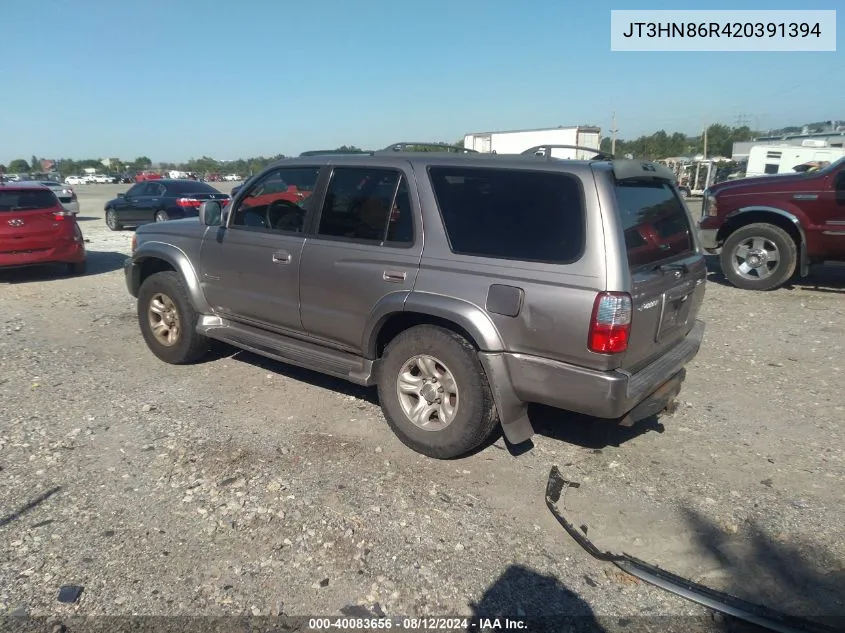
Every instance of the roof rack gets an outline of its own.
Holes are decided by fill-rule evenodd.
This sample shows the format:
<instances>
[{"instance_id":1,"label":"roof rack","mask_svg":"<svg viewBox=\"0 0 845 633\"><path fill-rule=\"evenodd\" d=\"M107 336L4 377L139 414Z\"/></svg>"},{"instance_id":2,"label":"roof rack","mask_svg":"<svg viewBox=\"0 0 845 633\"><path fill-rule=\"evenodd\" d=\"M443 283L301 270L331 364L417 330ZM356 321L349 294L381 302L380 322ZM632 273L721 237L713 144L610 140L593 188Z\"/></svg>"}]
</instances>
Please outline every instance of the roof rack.
<instances>
[{"instance_id":1,"label":"roof rack","mask_svg":"<svg viewBox=\"0 0 845 633\"><path fill-rule=\"evenodd\" d=\"M298 156L303 157L325 155L373 155L374 151L358 150L344 150L337 149L333 150L311 150L303 152Z\"/></svg>"},{"instance_id":2,"label":"roof rack","mask_svg":"<svg viewBox=\"0 0 845 633\"><path fill-rule=\"evenodd\" d=\"M419 147L423 147L446 151L454 151L458 153L480 153L475 150L467 148L462 146L436 142L401 142L391 144L379 151L382 152L397 152L406 151L410 148Z\"/></svg>"},{"instance_id":3,"label":"roof rack","mask_svg":"<svg viewBox=\"0 0 845 633\"><path fill-rule=\"evenodd\" d=\"M553 158L551 154L551 149L573 149L591 152L595 154L590 160L614 160L614 155L610 153L602 151L592 147L574 145L558 144L544 144L532 147L522 152L521 155L542 157L548 159Z\"/></svg>"}]
</instances>

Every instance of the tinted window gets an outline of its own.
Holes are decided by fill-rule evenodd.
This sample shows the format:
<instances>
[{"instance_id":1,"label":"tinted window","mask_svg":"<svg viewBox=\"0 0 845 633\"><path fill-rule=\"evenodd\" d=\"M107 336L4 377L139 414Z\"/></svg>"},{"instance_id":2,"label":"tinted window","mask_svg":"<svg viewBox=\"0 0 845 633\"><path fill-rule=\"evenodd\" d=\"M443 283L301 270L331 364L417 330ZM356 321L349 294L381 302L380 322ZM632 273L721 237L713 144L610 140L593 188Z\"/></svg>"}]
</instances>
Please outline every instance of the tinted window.
<instances>
[{"instance_id":1,"label":"tinted window","mask_svg":"<svg viewBox=\"0 0 845 633\"><path fill-rule=\"evenodd\" d=\"M777 164L766 164L764 168L764 173L769 175L773 174L777 174L778 172L779 165Z\"/></svg>"},{"instance_id":2,"label":"tinted window","mask_svg":"<svg viewBox=\"0 0 845 633\"><path fill-rule=\"evenodd\" d=\"M11 190L4 191L0 189L0 212L24 210L43 209L51 208L57 205L57 198L51 191L45 190L35 190L31 191Z\"/></svg>"},{"instance_id":3,"label":"tinted window","mask_svg":"<svg viewBox=\"0 0 845 633\"><path fill-rule=\"evenodd\" d=\"M616 188L616 195L627 248L629 265L634 267L656 263L679 255L693 252L692 230L687 212L671 185L663 183L617 183Z\"/></svg>"},{"instance_id":4,"label":"tinted window","mask_svg":"<svg viewBox=\"0 0 845 633\"><path fill-rule=\"evenodd\" d=\"M585 239L585 224L582 194L578 180L569 174L520 170L450 167L432 167L429 171L452 251L461 254L528 261L571 263L580 257Z\"/></svg>"},{"instance_id":5,"label":"tinted window","mask_svg":"<svg viewBox=\"0 0 845 633\"><path fill-rule=\"evenodd\" d=\"M308 209L308 201L315 187L320 171L316 166L304 168L284 168L271 171L252 183L238 203L231 220L230 226L260 228L290 232L303 232L304 222ZM297 182L303 187L289 187L281 188L276 185L280 182L288 183Z\"/></svg>"},{"instance_id":6,"label":"tinted window","mask_svg":"<svg viewBox=\"0 0 845 633\"><path fill-rule=\"evenodd\" d=\"M376 241L413 242L413 225L409 195L404 180L398 171L385 169L349 168L336 168L327 191L320 219L319 235Z\"/></svg>"},{"instance_id":7,"label":"tinted window","mask_svg":"<svg viewBox=\"0 0 845 633\"><path fill-rule=\"evenodd\" d=\"M143 192L146 187L146 183L140 183L133 186L126 192L125 197L135 197L143 195Z\"/></svg>"},{"instance_id":8,"label":"tinted window","mask_svg":"<svg viewBox=\"0 0 845 633\"><path fill-rule=\"evenodd\" d=\"M175 182L165 185L168 193L171 194L200 193L221 193L217 189L212 186L202 182L194 181L189 181L187 182Z\"/></svg>"}]
</instances>

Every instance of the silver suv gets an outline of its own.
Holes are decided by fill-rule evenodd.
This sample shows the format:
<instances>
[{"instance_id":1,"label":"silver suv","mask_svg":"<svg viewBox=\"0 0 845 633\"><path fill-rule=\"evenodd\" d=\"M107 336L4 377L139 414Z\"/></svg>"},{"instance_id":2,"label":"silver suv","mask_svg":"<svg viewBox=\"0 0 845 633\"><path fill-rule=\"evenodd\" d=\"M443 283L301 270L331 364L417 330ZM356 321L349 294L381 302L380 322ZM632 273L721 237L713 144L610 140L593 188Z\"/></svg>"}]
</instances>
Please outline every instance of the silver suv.
<instances>
[{"instance_id":1,"label":"silver suv","mask_svg":"<svg viewBox=\"0 0 845 633\"><path fill-rule=\"evenodd\" d=\"M137 298L140 329L150 350L164 362L179 364L199 360L214 339L269 357L377 389L385 418L402 443L435 459L461 456L484 443L499 423L510 444L520 444L534 435L526 404L537 403L629 424L661 412L679 392L687 364L699 351L705 325L697 317L704 297L706 266L688 211L668 170L654 164L601 156L585 161L555 159L546 148L533 148L520 155L409 151L401 144L385 150L355 155L317 153L278 161L248 180L224 209L215 201L204 202L197 218L149 224L139 228L125 270L128 291Z\"/></svg>"}]
</instances>

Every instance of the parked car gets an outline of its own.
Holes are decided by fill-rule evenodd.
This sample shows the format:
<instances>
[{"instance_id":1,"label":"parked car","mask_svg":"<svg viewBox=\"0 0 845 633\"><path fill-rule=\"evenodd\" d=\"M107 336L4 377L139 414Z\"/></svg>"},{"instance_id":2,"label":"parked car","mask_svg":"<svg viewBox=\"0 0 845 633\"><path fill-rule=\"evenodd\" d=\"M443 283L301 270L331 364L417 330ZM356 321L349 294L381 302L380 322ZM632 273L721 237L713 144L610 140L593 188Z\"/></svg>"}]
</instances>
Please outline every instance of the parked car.
<instances>
[{"instance_id":1,"label":"parked car","mask_svg":"<svg viewBox=\"0 0 845 633\"><path fill-rule=\"evenodd\" d=\"M223 177L224 182L225 181L230 182L234 182L243 180L241 176L237 174L228 174Z\"/></svg>"},{"instance_id":2,"label":"parked car","mask_svg":"<svg viewBox=\"0 0 845 633\"><path fill-rule=\"evenodd\" d=\"M108 227L114 231L129 227L135 227L154 222L162 222L173 219L197 217L199 205L205 200L218 200L225 204L229 196L208 184L190 180L159 179L135 184L128 191L105 203L105 220Z\"/></svg>"},{"instance_id":3,"label":"parked car","mask_svg":"<svg viewBox=\"0 0 845 633\"><path fill-rule=\"evenodd\" d=\"M217 200L202 203L199 220L173 221L139 228L125 270L128 291L137 298L140 330L151 352L166 363L191 363L205 355L212 339L359 384L377 386L384 416L401 441L416 451L437 458L455 458L483 444L499 422L508 441L519 444L533 435L526 404L535 402L628 424L660 412L679 393L687 364L699 351L705 325L697 319L705 291L706 264L692 220L668 169L634 160L564 160L523 156L385 151L364 155L309 156L278 161L250 180L225 209ZM302 200L262 199L263 186L277 180L314 193ZM624 235L631 227L657 224L646 249L637 251L635 262Z\"/></svg>"},{"instance_id":4,"label":"parked car","mask_svg":"<svg viewBox=\"0 0 845 633\"><path fill-rule=\"evenodd\" d=\"M0 184L0 268L12 268L48 264L64 264L72 274L84 274L86 267L86 253L83 235L74 214L64 208L57 197L49 188L35 185L11 184Z\"/></svg>"},{"instance_id":5,"label":"parked car","mask_svg":"<svg viewBox=\"0 0 845 633\"><path fill-rule=\"evenodd\" d=\"M810 266L827 261L845 261L845 157L825 167L810 172L755 177L726 181L710 187L705 191L699 228L701 242L708 252L718 255L723 274L735 287L752 290L771 290L783 286L795 276L804 277L809 274Z\"/></svg>"},{"instance_id":6,"label":"parked car","mask_svg":"<svg viewBox=\"0 0 845 633\"><path fill-rule=\"evenodd\" d=\"M90 182L97 184L112 184L112 177L106 174L95 173L90 178Z\"/></svg>"},{"instance_id":7,"label":"parked car","mask_svg":"<svg viewBox=\"0 0 845 633\"><path fill-rule=\"evenodd\" d=\"M140 171L135 176L135 182L146 182L146 181L162 179L162 174L158 172L152 171Z\"/></svg>"},{"instance_id":8,"label":"parked car","mask_svg":"<svg viewBox=\"0 0 845 633\"><path fill-rule=\"evenodd\" d=\"M17 184L24 186L46 187L51 190L59 200L65 210L75 215L79 213L80 208L76 193L70 185L51 180L40 180L36 181L23 181Z\"/></svg>"},{"instance_id":9,"label":"parked car","mask_svg":"<svg viewBox=\"0 0 845 633\"><path fill-rule=\"evenodd\" d=\"M89 177L80 175L72 175L65 178L64 182L68 185L83 185L89 183Z\"/></svg>"}]
</instances>

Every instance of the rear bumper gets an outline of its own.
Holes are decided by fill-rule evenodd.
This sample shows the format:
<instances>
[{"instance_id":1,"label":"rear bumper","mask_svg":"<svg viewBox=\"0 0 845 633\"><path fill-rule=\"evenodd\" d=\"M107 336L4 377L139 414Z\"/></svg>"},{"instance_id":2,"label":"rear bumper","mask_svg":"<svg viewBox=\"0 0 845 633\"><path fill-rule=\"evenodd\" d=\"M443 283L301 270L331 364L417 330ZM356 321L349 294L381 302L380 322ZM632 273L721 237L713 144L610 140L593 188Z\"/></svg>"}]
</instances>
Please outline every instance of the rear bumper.
<instances>
[{"instance_id":1,"label":"rear bumper","mask_svg":"<svg viewBox=\"0 0 845 633\"><path fill-rule=\"evenodd\" d=\"M79 204L78 200L72 200L66 202L60 201L64 209L69 212L76 214L78 214L80 210Z\"/></svg>"},{"instance_id":2,"label":"rear bumper","mask_svg":"<svg viewBox=\"0 0 845 633\"><path fill-rule=\"evenodd\" d=\"M538 403L599 418L623 419L633 423L661 411L678 393L685 376L684 366L696 356L702 343L705 327L703 321L697 321L685 340L665 355L634 375L623 371L597 371L543 358L519 354L503 354L508 376L502 377L509 382L516 397L524 403Z\"/></svg>"},{"instance_id":3,"label":"rear bumper","mask_svg":"<svg viewBox=\"0 0 845 633\"><path fill-rule=\"evenodd\" d=\"M55 247L43 249L25 250L14 252L0 252L0 268L14 268L55 263L81 263L86 257L84 243L76 242L70 242Z\"/></svg>"}]
</instances>

